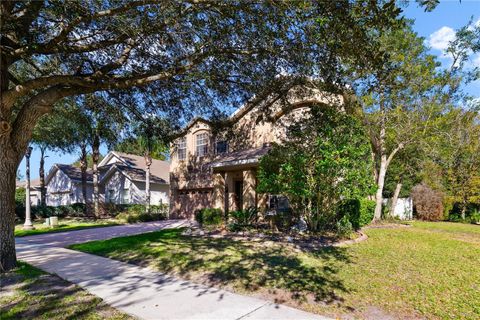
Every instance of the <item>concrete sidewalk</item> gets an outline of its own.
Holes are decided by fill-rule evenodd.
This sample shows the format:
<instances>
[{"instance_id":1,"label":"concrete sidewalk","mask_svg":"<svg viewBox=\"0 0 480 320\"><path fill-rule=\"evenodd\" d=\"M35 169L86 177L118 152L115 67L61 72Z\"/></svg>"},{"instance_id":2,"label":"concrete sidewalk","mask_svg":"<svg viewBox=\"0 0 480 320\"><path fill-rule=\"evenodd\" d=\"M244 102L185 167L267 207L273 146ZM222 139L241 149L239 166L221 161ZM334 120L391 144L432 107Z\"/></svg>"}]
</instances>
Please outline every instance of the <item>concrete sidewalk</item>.
<instances>
[{"instance_id":1,"label":"concrete sidewalk","mask_svg":"<svg viewBox=\"0 0 480 320\"><path fill-rule=\"evenodd\" d=\"M136 228L119 228L129 226L119 226L84 230L59 233L54 237L34 236L17 240L17 257L22 260L80 286L103 299L108 304L127 313L143 319L328 319L323 317L274 303L192 283L148 269L110 259L66 249L63 246L88 240L97 240L137 233L141 233L184 224L186 221L164 221L160 224L138 224Z\"/></svg>"}]
</instances>

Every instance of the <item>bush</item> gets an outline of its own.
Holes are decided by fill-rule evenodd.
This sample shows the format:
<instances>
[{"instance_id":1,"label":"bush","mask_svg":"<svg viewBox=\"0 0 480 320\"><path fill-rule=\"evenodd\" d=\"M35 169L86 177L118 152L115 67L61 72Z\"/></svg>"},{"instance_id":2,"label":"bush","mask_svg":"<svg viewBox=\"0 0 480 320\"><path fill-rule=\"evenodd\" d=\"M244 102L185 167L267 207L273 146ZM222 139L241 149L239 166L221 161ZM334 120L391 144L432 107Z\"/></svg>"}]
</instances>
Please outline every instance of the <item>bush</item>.
<instances>
[{"instance_id":1,"label":"bush","mask_svg":"<svg viewBox=\"0 0 480 320\"><path fill-rule=\"evenodd\" d=\"M467 203L465 210L465 219L462 219L462 204L458 202L454 202L451 206L449 211L447 211L447 217L449 221L456 222L477 223L477 221L480 209L480 205L475 203Z\"/></svg>"},{"instance_id":2,"label":"bush","mask_svg":"<svg viewBox=\"0 0 480 320\"><path fill-rule=\"evenodd\" d=\"M258 211L256 207L251 207L245 210L239 210L230 212L229 215L233 221L227 226L229 230L234 232L243 230L248 227L254 226L258 220Z\"/></svg>"},{"instance_id":3,"label":"bush","mask_svg":"<svg viewBox=\"0 0 480 320\"><path fill-rule=\"evenodd\" d=\"M416 218L421 220L434 221L442 220L444 215L443 198L443 194L430 188L424 184L419 184L413 188L412 193L413 202L414 208L414 213L416 214Z\"/></svg>"},{"instance_id":4,"label":"bush","mask_svg":"<svg viewBox=\"0 0 480 320\"><path fill-rule=\"evenodd\" d=\"M25 188L17 188L15 192L15 210L16 218L22 222L25 218L25 206L26 192Z\"/></svg>"},{"instance_id":5,"label":"bush","mask_svg":"<svg viewBox=\"0 0 480 320\"><path fill-rule=\"evenodd\" d=\"M240 225L252 225L256 223L258 219L258 212L257 208L253 207L252 207L245 210L240 210L229 213L229 215L234 221L234 223L236 223Z\"/></svg>"},{"instance_id":6,"label":"bush","mask_svg":"<svg viewBox=\"0 0 480 320\"><path fill-rule=\"evenodd\" d=\"M220 225L222 222L223 218L223 214L221 209L213 208L202 208L204 209L197 210L195 213L195 220L201 225Z\"/></svg>"},{"instance_id":7,"label":"bush","mask_svg":"<svg viewBox=\"0 0 480 320\"><path fill-rule=\"evenodd\" d=\"M150 213L147 214L145 211L146 209L144 205L136 204L132 204L130 205L121 205L121 207L124 211L116 215L116 218L126 221L128 223L146 222L163 220L167 218L168 209L167 205L154 206L150 206Z\"/></svg>"},{"instance_id":8,"label":"bush","mask_svg":"<svg viewBox=\"0 0 480 320\"><path fill-rule=\"evenodd\" d=\"M57 216L55 213L56 209L55 207L49 206L44 206L40 205L38 206L32 207L32 215L37 218L47 218L53 216Z\"/></svg>"},{"instance_id":9,"label":"bush","mask_svg":"<svg viewBox=\"0 0 480 320\"><path fill-rule=\"evenodd\" d=\"M368 224L373 220L375 207L376 205L375 201L367 199L347 199L349 200L344 200L340 206L339 215L342 219L345 216L347 216L352 225L355 230L357 230Z\"/></svg>"},{"instance_id":10,"label":"bush","mask_svg":"<svg viewBox=\"0 0 480 320\"><path fill-rule=\"evenodd\" d=\"M351 235L354 229L352 224L349 219L348 215L345 215L337 222L336 227L336 232L337 236L342 237L347 237Z\"/></svg>"},{"instance_id":11,"label":"bush","mask_svg":"<svg viewBox=\"0 0 480 320\"><path fill-rule=\"evenodd\" d=\"M474 224L479 224L480 222L480 211L475 211L471 213L470 218L470 222Z\"/></svg>"}]
</instances>

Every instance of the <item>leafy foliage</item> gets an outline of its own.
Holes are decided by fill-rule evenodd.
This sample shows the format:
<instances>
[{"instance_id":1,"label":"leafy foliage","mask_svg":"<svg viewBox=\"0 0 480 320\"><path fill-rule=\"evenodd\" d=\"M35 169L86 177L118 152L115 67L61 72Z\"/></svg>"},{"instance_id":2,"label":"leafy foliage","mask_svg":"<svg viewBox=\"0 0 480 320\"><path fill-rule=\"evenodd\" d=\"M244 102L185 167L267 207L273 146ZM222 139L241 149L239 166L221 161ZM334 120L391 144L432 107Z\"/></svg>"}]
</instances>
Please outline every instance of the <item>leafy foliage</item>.
<instances>
[{"instance_id":1,"label":"leafy foliage","mask_svg":"<svg viewBox=\"0 0 480 320\"><path fill-rule=\"evenodd\" d=\"M443 208L443 194L430 188L426 184L421 184L413 187L412 195L415 213L417 218L422 220L433 221L443 220L444 209Z\"/></svg>"},{"instance_id":2,"label":"leafy foliage","mask_svg":"<svg viewBox=\"0 0 480 320\"><path fill-rule=\"evenodd\" d=\"M223 221L223 213L221 209L213 208L202 208L204 209L197 210L195 213L195 220L201 225L220 225Z\"/></svg>"},{"instance_id":3,"label":"leafy foliage","mask_svg":"<svg viewBox=\"0 0 480 320\"><path fill-rule=\"evenodd\" d=\"M145 212L145 206L138 204L134 204L132 205L123 206L121 212L115 217L118 219L123 220L129 223L145 222L162 220L166 219L168 214L168 205L154 205L150 206L150 212L148 213Z\"/></svg>"},{"instance_id":4,"label":"leafy foliage","mask_svg":"<svg viewBox=\"0 0 480 320\"><path fill-rule=\"evenodd\" d=\"M363 198L357 199L344 200L339 207L339 216L348 218L352 225L353 229L357 230L369 224L373 220L375 207L375 201Z\"/></svg>"},{"instance_id":5,"label":"leafy foliage","mask_svg":"<svg viewBox=\"0 0 480 320\"><path fill-rule=\"evenodd\" d=\"M255 226L258 221L259 216L258 215L258 211L256 207L252 207L244 210L239 210L233 211L228 213L229 217L232 222L228 225L229 231L237 231L242 230L246 228Z\"/></svg>"},{"instance_id":6,"label":"leafy foliage","mask_svg":"<svg viewBox=\"0 0 480 320\"><path fill-rule=\"evenodd\" d=\"M371 170L370 146L360 123L356 118L330 106L319 105L311 108L311 116L307 116L301 120L295 121L289 126L286 137L281 145L274 144L272 151L261 159L260 164L258 189L260 193L282 194L287 196L296 217L304 217L311 231L318 231L324 228L335 228L337 208L342 198L354 199L363 197L372 193L373 184Z\"/></svg>"}]
</instances>

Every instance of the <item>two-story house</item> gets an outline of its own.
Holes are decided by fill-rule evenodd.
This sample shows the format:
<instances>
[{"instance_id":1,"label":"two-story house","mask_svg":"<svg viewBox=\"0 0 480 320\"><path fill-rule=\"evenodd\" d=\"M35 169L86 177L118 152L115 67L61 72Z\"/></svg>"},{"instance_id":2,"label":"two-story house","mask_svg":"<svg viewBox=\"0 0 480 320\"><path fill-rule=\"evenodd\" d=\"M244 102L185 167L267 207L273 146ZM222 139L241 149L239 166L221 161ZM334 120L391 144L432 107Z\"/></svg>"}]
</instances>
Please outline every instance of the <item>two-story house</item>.
<instances>
[{"instance_id":1,"label":"two-story house","mask_svg":"<svg viewBox=\"0 0 480 320\"><path fill-rule=\"evenodd\" d=\"M344 97L325 93L314 89L298 88L291 89L284 99L269 98L261 103L247 103L239 109L226 121L226 125L219 129L206 119L196 118L186 126L172 145L170 173L170 215L175 218L192 218L196 210L203 208L219 208L225 211L239 210L251 207L266 208L267 195L256 194L258 160L269 151L271 142L280 142L292 120L308 116L309 105L320 104L327 106L342 105Z\"/></svg>"}]
</instances>

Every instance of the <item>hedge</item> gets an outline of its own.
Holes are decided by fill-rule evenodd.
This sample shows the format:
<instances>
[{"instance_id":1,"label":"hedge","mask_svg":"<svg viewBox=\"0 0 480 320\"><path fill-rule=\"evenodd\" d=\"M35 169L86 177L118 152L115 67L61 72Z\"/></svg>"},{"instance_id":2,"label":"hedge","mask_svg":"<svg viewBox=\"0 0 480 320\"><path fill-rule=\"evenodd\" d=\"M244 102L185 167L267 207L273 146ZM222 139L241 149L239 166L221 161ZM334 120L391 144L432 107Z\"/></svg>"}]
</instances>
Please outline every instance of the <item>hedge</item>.
<instances>
[{"instance_id":1,"label":"hedge","mask_svg":"<svg viewBox=\"0 0 480 320\"><path fill-rule=\"evenodd\" d=\"M339 215L340 220L344 216L348 216L348 218L351 223L353 228L357 230L369 224L373 220L376 203L372 200L366 199L348 199L344 200L340 206Z\"/></svg>"}]
</instances>

